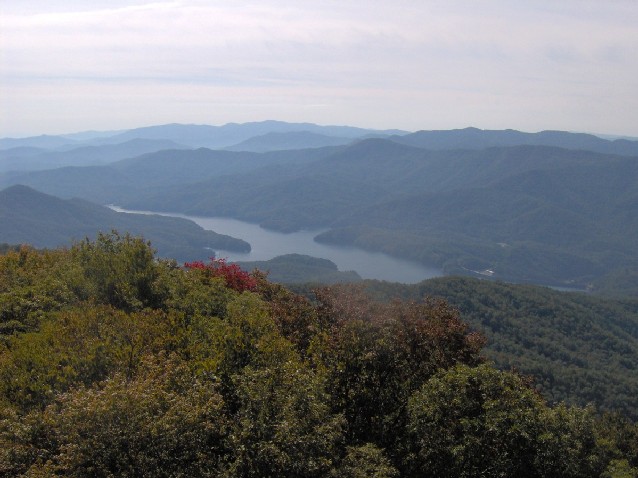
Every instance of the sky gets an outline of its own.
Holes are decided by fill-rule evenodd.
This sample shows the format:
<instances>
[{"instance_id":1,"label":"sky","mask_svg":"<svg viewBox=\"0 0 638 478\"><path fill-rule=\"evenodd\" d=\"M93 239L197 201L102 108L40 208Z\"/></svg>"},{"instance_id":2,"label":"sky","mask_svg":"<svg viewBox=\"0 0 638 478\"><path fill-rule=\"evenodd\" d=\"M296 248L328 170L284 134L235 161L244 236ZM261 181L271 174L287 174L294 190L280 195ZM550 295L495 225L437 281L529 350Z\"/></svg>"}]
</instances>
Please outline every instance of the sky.
<instances>
[{"instance_id":1,"label":"sky","mask_svg":"<svg viewBox=\"0 0 638 478\"><path fill-rule=\"evenodd\" d=\"M408 130L449 129L472 126L484 129L515 129L532 132L549 129L638 136L638 2L634 0L500 0L392 0L201 1L81 0L0 0L0 138L97 130L117 130L164 123L220 124L274 119L284 121Z\"/></svg>"}]
</instances>

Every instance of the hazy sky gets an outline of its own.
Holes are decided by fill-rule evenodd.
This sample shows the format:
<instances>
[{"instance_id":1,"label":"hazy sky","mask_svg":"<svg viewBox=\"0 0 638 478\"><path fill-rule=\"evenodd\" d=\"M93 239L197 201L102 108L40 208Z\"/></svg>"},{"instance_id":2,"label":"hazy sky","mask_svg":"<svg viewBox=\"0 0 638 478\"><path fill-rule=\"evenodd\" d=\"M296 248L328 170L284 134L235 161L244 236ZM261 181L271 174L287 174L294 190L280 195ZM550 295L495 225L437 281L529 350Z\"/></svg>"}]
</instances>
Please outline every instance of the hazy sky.
<instances>
[{"instance_id":1,"label":"hazy sky","mask_svg":"<svg viewBox=\"0 0 638 478\"><path fill-rule=\"evenodd\" d=\"M445 0L233 1L49 0L0 0L0 136L66 133L94 129L120 129L172 122L214 124L272 119L412 130L475 127L490 129L512 128L527 131L554 129L638 136L638 1L613 1L539 0L519 1Z\"/></svg>"}]
</instances>

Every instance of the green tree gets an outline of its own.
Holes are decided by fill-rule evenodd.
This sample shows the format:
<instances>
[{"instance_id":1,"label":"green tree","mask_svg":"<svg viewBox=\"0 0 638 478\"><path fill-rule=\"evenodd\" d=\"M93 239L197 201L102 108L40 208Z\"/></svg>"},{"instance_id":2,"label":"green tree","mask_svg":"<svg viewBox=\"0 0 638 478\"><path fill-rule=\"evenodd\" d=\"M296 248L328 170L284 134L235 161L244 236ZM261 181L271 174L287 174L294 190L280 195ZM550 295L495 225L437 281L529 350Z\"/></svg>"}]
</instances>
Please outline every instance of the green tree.
<instances>
[{"instance_id":1,"label":"green tree","mask_svg":"<svg viewBox=\"0 0 638 478\"><path fill-rule=\"evenodd\" d=\"M425 472L442 477L508 476L531 477L599 477L605 470L613 455L613 445L600 439L596 431L596 420L592 410L562 405L553 409L548 407L536 391L530 388L528 381L513 373L498 371L487 365L472 367L460 365L434 377L410 398L409 405L410 416L408 442L412 450L407 459L411 476L422 476Z\"/></svg>"},{"instance_id":2,"label":"green tree","mask_svg":"<svg viewBox=\"0 0 638 478\"><path fill-rule=\"evenodd\" d=\"M92 298L100 303L104 303L128 311L140 310L145 307L161 307L166 293L157 280L160 274L159 268L160 262L155 261L154 252L149 243L140 238L133 237L128 234L122 236L114 230L111 234L100 233L95 241L86 240L75 245L71 251L73 257L79 264L83 271L85 280L76 285L78 295Z\"/></svg>"},{"instance_id":3,"label":"green tree","mask_svg":"<svg viewBox=\"0 0 638 478\"><path fill-rule=\"evenodd\" d=\"M333 476L341 478L397 478L399 474L396 468L390 462L382 450L372 444L369 443L364 445L358 446L348 447L347 454L337 469L333 471Z\"/></svg>"},{"instance_id":4,"label":"green tree","mask_svg":"<svg viewBox=\"0 0 638 478\"><path fill-rule=\"evenodd\" d=\"M343 421L342 416L331 414L322 379L297 360L292 359L282 363L260 368L248 367L235 377L237 411L233 415L233 425L229 441L232 452L232 458L226 477L251 477L284 476L294 478L324 477L333 467L340 454L340 447L343 441Z\"/></svg>"},{"instance_id":5,"label":"green tree","mask_svg":"<svg viewBox=\"0 0 638 478\"><path fill-rule=\"evenodd\" d=\"M0 339L6 340L7 337L13 334L37 329L41 320L49 312L71 306L77 302L77 298L68 284L66 279L69 274L70 264L68 252L63 250L49 251L38 251L27 246L22 246L17 250L0 256Z\"/></svg>"},{"instance_id":6,"label":"green tree","mask_svg":"<svg viewBox=\"0 0 638 478\"><path fill-rule=\"evenodd\" d=\"M155 359L145 359L139 374L133 381L119 373L96 387L78 389L62 395L42 412L35 411L19 422L15 416L6 418L0 422L0 472L14 476L23 473L33 476L90 476L94 477L139 476L173 477L178 476L219 476L227 451L224 445L229 424L223 413L224 402L213 383L195 378L186 365L172 358L160 355Z\"/></svg>"},{"instance_id":7,"label":"green tree","mask_svg":"<svg viewBox=\"0 0 638 478\"><path fill-rule=\"evenodd\" d=\"M483 342L479 335L471 333L461 321L457 312L440 302L417 304L394 303L385 305L373 302L356 288L339 287L319 291L319 320L330 335L316 351L326 368L328 387L331 392L331 403L335 412L344 414L348 424L348 436L357 443L372 443L398 454L398 442L407 421L406 406L409 396L439 370L453 366L458 363L476 364L481 361L480 352Z\"/></svg>"},{"instance_id":8,"label":"green tree","mask_svg":"<svg viewBox=\"0 0 638 478\"><path fill-rule=\"evenodd\" d=\"M170 313L149 310L130 314L105 306L88 306L83 309L55 313L45 321L37 332L30 332L11 337L6 348L0 351L0 395L22 410L44 406L58 394L80 384L88 386L105 378L116 370L131 378L144 355L172 348L177 336Z\"/></svg>"},{"instance_id":9,"label":"green tree","mask_svg":"<svg viewBox=\"0 0 638 478\"><path fill-rule=\"evenodd\" d=\"M228 302L226 318L210 320L207 330L208 355L202 350L200 369L213 375L220 381L228 415L232 418L232 428L229 436L230 462L225 476L242 477L284 476L295 477L317 477L325 475L339 455L338 447L342 439L342 417L332 414L329 405L329 396L325 390L323 378L305 363L294 345L281 334L267 304L254 293L245 292Z\"/></svg>"},{"instance_id":10,"label":"green tree","mask_svg":"<svg viewBox=\"0 0 638 478\"><path fill-rule=\"evenodd\" d=\"M545 410L542 422L544 426L543 432L539 437L537 465L538 469L542 470L545 476L559 476L568 478L587 477L598 477L608 468L616 453L615 444L601 436L599 428L600 424L592 407L581 408L577 407L569 407L560 403L557 407Z\"/></svg>"}]
</instances>

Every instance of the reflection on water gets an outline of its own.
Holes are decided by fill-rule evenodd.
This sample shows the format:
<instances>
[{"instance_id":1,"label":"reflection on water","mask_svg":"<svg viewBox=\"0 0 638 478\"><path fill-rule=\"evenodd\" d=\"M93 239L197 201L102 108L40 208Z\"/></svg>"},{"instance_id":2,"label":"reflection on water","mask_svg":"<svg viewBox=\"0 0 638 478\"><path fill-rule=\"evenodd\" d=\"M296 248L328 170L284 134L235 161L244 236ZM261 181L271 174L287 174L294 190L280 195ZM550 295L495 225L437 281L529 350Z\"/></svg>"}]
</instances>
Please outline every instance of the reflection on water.
<instances>
[{"instance_id":1,"label":"reflection on water","mask_svg":"<svg viewBox=\"0 0 638 478\"><path fill-rule=\"evenodd\" d=\"M219 250L215 250L217 257L224 257L231 261L253 261L268 260L284 254L297 253L332 260L341 271L355 270L362 278L407 283L416 283L426 279L443 275L440 269L426 267L380 253L367 252L358 248L321 244L314 241L314 237L323 230L282 233L266 230L255 224L229 218L188 216L179 214L158 213L147 211L132 211L110 206L114 211L172 216L190 219L205 229L245 240L250 243L252 249L250 253L241 253Z\"/></svg>"}]
</instances>

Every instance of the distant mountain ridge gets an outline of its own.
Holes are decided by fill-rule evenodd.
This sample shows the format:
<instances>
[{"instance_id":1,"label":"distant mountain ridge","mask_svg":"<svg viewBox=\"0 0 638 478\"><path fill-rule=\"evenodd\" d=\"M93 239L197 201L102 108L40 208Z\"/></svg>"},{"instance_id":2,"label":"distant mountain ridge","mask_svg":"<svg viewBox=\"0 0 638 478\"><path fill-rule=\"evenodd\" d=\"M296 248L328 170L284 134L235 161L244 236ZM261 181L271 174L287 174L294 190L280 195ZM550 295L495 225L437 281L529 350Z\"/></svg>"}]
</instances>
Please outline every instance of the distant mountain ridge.
<instances>
[{"instance_id":1,"label":"distant mountain ridge","mask_svg":"<svg viewBox=\"0 0 638 478\"><path fill-rule=\"evenodd\" d=\"M227 149L233 151L265 152L325 147L343 145L359 139L377 136L386 137L408 133L400 130L377 130L344 126L322 126L310 123L290 123L279 121L263 121L240 124L230 123L220 126L177 124L157 125L121 131L88 131L56 136L46 135L23 138L0 138L0 173L42 170L73 166L90 166L109 163L161 150L206 148L216 150Z\"/></svg>"},{"instance_id":2,"label":"distant mountain ridge","mask_svg":"<svg viewBox=\"0 0 638 478\"><path fill-rule=\"evenodd\" d=\"M276 133L274 132L259 136L252 137L235 145L225 148L226 150L235 151L241 151L262 152L314 148L345 145L352 142L353 138L331 136L305 131L293 131L295 132Z\"/></svg>"},{"instance_id":3,"label":"distant mountain ridge","mask_svg":"<svg viewBox=\"0 0 638 478\"><path fill-rule=\"evenodd\" d=\"M0 149L6 149L29 146L30 147L34 147L50 149L77 143L75 140L67 138L63 136L45 135L36 136L23 138L0 138Z\"/></svg>"},{"instance_id":4,"label":"distant mountain ridge","mask_svg":"<svg viewBox=\"0 0 638 478\"><path fill-rule=\"evenodd\" d=\"M193 148L205 147L213 149L236 149L238 145L246 141L262 142L265 138L255 139L268 135L308 135L319 135L333 138L362 139L373 136L390 137L396 142L428 149L482 149L490 147L525 145L542 145L594 151L609 154L638 155L638 140L621 138L615 139L611 136L548 130L532 133L509 129L503 130L484 130L473 127L449 130L425 130L411 132L395 129L379 130L345 126L319 125L311 123L293 123L271 120L257 122L229 123L220 126L173 123L115 131L89 131L60 135L45 135L22 138L0 138L0 150L26 146L49 149L87 145L99 145L121 143L134 139L167 140ZM302 149L311 146L300 142L298 148ZM287 150L291 145L285 144ZM260 151L265 149L248 149Z\"/></svg>"},{"instance_id":5,"label":"distant mountain ridge","mask_svg":"<svg viewBox=\"0 0 638 478\"><path fill-rule=\"evenodd\" d=\"M106 142L115 141L119 142L123 139L141 138L156 139L168 139L194 147L204 147L212 149L221 149L235 145L256 136L260 136L270 133L306 132L331 136L352 138L363 137L370 134L398 135L407 133L399 130L378 130L359 128L347 126L322 126L310 123L292 123L270 120L269 121L242 123L243 124L229 123L221 126L172 124L137 128L100 141Z\"/></svg>"},{"instance_id":6,"label":"distant mountain ridge","mask_svg":"<svg viewBox=\"0 0 638 478\"><path fill-rule=\"evenodd\" d=\"M527 145L536 145L553 146L568 149L588 150L608 154L638 156L638 141L623 139L606 139L590 134L559 131L543 131L536 133L527 133L514 130L484 130L470 127L463 129L420 131L390 138L399 143L429 149L439 150L456 149L482 149L492 147Z\"/></svg>"},{"instance_id":7,"label":"distant mountain ridge","mask_svg":"<svg viewBox=\"0 0 638 478\"><path fill-rule=\"evenodd\" d=\"M170 149L186 149L187 147L170 140L154 139L155 140L135 138L124 142L98 146L94 145L79 145L75 144L70 148L62 150L48 150L40 148L26 147L13 148L6 150L0 150L0 172L13 171L30 171L51 169L72 166L86 166L110 163L123 159L137 156L147 153Z\"/></svg>"},{"instance_id":8,"label":"distant mountain ridge","mask_svg":"<svg viewBox=\"0 0 638 478\"><path fill-rule=\"evenodd\" d=\"M41 147L49 149L72 145L101 145L121 143L135 139L160 140L168 140L192 148L206 147L212 149L221 149L233 146L254 137L274 133L304 132L332 137L361 138L371 135L388 136L405 134L409 132L396 129L379 130L347 126L319 125L311 123L293 123L271 120L243 123L230 123L219 126L186 124L177 123L143 127L123 131L103 132L96 131L55 136L47 135L23 138L0 138L0 150L24 146Z\"/></svg>"}]
</instances>

